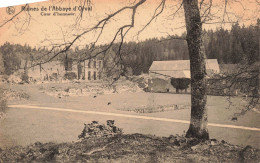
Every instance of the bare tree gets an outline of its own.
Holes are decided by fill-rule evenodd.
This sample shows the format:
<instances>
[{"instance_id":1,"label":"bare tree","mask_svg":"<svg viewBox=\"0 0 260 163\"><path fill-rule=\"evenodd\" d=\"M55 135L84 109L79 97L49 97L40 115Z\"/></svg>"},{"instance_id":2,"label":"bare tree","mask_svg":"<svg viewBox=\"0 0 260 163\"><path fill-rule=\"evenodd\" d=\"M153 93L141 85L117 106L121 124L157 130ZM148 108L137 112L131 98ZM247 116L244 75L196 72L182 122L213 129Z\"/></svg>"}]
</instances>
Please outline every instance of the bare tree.
<instances>
[{"instance_id":1,"label":"bare tree","mask_svg":"<svg viewBox=\"0 0 260 163\"><path fill-rule=\"evenodd\" d=\"M209 139L208 126L207 124L208 120L206 102L207 104L206 87L206 79L205 56L205 50L203 46L202 37L202 25L199 8L197 0L183 0L187 33L187 40L189 52L190 60L191 82L191 114L190 125L189 129L186 134L187 137L195 137L201 139Z\"/></svg>"},{"instance_id":2,"label":"bare tree","mask_svg":"<svg viewBox=\"0 0 260 163\"><path fill-rule=\"evenodd\" d=\"M215 75L214 80L210 80L209 83L212 87L209 89L214 89L218 92L222 92L227 98L227 99L229 103L228 109L232 104L232 97L235 96L243 96L242 100L243 99L246 103L242 106L242 110L238 110L234 115L235 119L239 116L243 115L248 111L254 109L259 106L259 98L260 88L259 90L260 82L260 73L259 69L260 63L258 58L256 58L254 63L249 64L245 63L242 65L237 65L235 70L231 72L227 72L220 74Z\"/></svg>"}]
</instances>

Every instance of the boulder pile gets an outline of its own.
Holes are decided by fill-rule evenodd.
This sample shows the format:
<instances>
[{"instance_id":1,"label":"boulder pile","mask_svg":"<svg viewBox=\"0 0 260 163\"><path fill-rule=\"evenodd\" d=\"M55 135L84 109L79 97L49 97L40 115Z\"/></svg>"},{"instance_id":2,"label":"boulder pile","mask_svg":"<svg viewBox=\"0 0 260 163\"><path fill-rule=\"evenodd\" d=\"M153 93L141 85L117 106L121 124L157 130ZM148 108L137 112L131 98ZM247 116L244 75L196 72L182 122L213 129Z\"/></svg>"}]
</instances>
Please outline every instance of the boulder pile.
<instances>
[{"instance_id":1,"label":"boulder pile","mask_svg":"<svg viewBox=\"0 0 260 163\"><path fill-rule=\"evenodd\" d=\"M123 133L121 129L115 126L114 121L115 120L107 120L107 125L101 124L100 125L98 121L92 121L92 123L88 124L84 124L84 128L82 132L78 137L80 139L96 138L105 137L111 137L117 135L121 135Z\"/></svg>"}]
</instances>

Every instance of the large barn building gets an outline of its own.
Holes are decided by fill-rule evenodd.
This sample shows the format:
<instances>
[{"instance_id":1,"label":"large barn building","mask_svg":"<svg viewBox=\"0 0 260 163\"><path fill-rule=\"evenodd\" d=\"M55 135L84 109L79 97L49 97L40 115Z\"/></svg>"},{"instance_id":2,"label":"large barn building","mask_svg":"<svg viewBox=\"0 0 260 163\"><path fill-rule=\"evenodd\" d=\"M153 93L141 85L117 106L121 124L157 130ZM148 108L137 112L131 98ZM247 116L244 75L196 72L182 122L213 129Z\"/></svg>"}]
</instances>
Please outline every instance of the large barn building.
<instances>
[{"instance_id":1,"label":"large barn building","mask_svg":"<svg viewBox=\"0 0 260 163\"><path fill-rule=\"evenodd\" d=\"M149 70L149 75L152 79L148 82L149 88L147 88L151 91L156 92L177 92L177 91L171 84L171 79L174 78L183 78L190 79L190 60L171 60L169 61L154 61L151 66ZM219 65L217 59L207 59L206 62L206 66L207 78L211 77L215 74L220 73L220 70ZM188 94L190 91L190 87L185 90Z\"/></svg>"},{"instance_id":2,"label":"large barn building","mask_svg":"<svg viewBox=\"0 0 260 163\"><path fill-rule=\"evenodd\" d=\"M149 75L153 77L164 78L190 78L190 60L171 60L169 61L154 61L151 66L149 70ZM211 77L212 75L220 72L219 65L217 59L207 59L206 62L206 67L207 77Z\"/></svg>"}]
</instances>

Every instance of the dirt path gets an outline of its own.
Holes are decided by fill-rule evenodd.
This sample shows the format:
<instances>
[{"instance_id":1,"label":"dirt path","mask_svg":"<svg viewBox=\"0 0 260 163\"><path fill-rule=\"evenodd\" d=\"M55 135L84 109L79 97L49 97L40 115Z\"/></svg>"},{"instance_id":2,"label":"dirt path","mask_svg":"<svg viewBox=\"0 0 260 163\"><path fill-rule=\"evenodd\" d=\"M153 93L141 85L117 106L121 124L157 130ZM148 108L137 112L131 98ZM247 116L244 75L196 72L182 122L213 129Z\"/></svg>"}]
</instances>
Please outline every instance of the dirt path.
<instances>
[{"instance_id":1,"label":"dirt path","mask_svg":"<svg viewBox=\"0 0 260 163\"><path fill-rule=\"evenodd\" d=\"M155 117L141 116L137 115L125 114L112 113L106 112L88 111L79 110L67 109L61 108L47 107L43 107L27 105L9 105L9 108L13 108L30 109L35 109L46 110L62 112L67 112L78 113L89 114L100 115L121 117L130 118L141 119L148 120L152 120L177 123L189 124L190 122L185 120L171 119ZM224 124L208 123L208 126L217 127L227 128L238 129L254 131L256 131L260 132L260 128L249 127L233 125Z\"/></svg>"}]
</instances>

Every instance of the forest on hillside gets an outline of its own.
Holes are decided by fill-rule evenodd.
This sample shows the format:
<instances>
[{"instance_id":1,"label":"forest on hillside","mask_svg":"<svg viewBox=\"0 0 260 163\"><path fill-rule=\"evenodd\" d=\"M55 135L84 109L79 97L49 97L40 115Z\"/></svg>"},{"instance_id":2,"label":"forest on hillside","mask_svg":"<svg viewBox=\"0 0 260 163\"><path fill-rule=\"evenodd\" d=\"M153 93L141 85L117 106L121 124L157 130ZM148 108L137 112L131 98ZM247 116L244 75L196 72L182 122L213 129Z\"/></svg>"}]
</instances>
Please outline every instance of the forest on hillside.
<instances>
[{"instance_id":1,"label":"forest on hillside","mask_svg":"<svg viewBox=\"0 0 260 163\"><path fill-rule=\"evenodd\" d=\"M251 25L247 27L238 23L232 25L231 30L227 30L223 28L216 29L215 31L211 30L204 30L203 36L206 55L208 59L217 59L220 64L251 64L259 60L259 50L260 46L259 41L260 18L257 22L255 25ZM123 44L121 51L122 57L121 56L122 62L124 68L130 69L132 74L139 75L142 73L147 73L153 61L168 60L184 60L189 59L187 44L185 38L185 32L180 36L171 36L164 38L153 38L138 42L128 42ZM6 42L4 45L0 46L0 73L10 75L17 69L22 68L22 62L27 62L31 65L49 57L45 54L51 53L47 48L37 48L26 45L13 44ZM86 47L82 49L77 48L68 50L66 53L60 55L54 59L65 63L69 60L75 61L82 60L83 56L91 55L87 44ZM105 61L112 60L108 57L117 58L116 53L119 45L115 44L108 51L105 58L103 54L97 57L104 59L104 66L108 66L110 63ZM101 45L94 48L99 49L106 47L106 45ZM55 51L51 52L55 53Z\"/></svg>"},{"instance_id":2,"label":"forest on hillside","mask_svg":"<svg viewBox=\"0 0 260 163\"><path fill-rule=\"evenodd\" d=\"M259 60L259 50L260 46L259 41L259 37L260 19L258 19L257 25L251 25L247 27L241 26L237 23L233 24L230 31L222 28L215 30L217 31L209 30L204 30L203 39L204 37L204 43L207 59L217 59L219 64L237 64L241 63L246 64L251 64ZM127 43L124 47L128 53L126 57L125 61L128 66L132 68L134 74L138 75L143 72L143 73L147 73L153 61L168 60L182 60L189 59L188 50L186 41L178 38L185 38L185 34L182 34L182 36L170 36L172 37L157 39L159 38L149 39L140 43L132 42Z\"/></svg>"}]
</instances>

